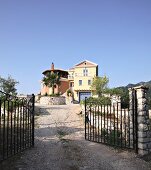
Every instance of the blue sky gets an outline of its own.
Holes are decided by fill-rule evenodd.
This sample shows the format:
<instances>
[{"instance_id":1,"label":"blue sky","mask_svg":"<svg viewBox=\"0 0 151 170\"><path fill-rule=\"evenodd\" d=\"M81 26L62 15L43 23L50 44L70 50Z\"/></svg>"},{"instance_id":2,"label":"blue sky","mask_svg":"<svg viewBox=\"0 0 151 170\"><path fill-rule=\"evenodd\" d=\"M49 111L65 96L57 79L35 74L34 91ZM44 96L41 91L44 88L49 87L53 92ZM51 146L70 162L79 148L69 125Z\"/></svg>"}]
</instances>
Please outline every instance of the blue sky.
<instances>
[{"instance_id":1,"label":"blue sky","mask_svg":"<svg viewBox=\"0 0 151 170\"><path fill-rule=\"evenodd\" d=\"M140 81L151 81L151 1L149 0L12 0L0 0L0 75L3 77L10 75L21 83L17 87L19 93L38 93L40 90L40 81L42 78L42 72L48 68L49 70L52 60L57 68L67 69L73 66L79 62L86 59L99 64L99 76L107 75L110 81L109 86L114 87L128 84L129 83L136 83Z\"/></svg>"}]
</instances>

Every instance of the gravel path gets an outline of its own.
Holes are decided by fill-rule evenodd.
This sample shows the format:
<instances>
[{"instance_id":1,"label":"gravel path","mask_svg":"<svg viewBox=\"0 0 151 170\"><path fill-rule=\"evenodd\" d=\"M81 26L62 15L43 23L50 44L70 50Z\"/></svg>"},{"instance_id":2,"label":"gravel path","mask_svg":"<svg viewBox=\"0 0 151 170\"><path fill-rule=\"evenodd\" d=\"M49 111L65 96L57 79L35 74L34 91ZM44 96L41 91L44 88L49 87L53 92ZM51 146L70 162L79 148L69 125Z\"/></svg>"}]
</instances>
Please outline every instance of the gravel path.
<instances>
[{"instance_id":1,"label":"gravel path","mask_svg":"<svg viewBox=\"0 0 151 170\"><path fill-rule=\"evenodd\" d=\"M144 161L136 157L136 155L125 151L117 151L107 146L101 144L85 141L84 136L84 125L83 121L82 116L77 114L80 112L80 105L62 105L60 106L40 106L40 112L42 112L36 120L35 139L35 147L26 151L22 153L20 158L14 163L15 167L12 166L8 168L8 166L4 168L5 170L9 169L18 170L147 170L151 169L151 167ZM9 165L12 165L11 161Z\"/></svg>"}]
</instances>

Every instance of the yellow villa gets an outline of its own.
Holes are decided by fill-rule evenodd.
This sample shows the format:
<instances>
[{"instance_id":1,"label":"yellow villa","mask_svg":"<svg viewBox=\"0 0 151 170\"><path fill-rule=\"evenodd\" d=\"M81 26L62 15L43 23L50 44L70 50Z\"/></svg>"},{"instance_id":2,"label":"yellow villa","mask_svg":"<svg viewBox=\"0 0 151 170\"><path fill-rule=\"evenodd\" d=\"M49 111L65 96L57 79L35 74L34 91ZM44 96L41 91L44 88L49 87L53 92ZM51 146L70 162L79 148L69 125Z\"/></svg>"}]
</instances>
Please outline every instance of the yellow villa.
<instances>
[{"instance_id":1,"label":"yellow villa","mask_svg":"<svg viewBox=\"0 0 151 170\"><path fill-rule=\"evenodd\" d=\"M75 65L73 68L69 69L68 74L69 72L68 78L69 82L69 86L71 90L74 94L74 100L76 100L80 102L82 100L86 97L88 97L92 96L90 87L93 79L96 76L98 76L98 64L92 62L87 60L85 60Z\"/></svg>"},{"instance_id":2,"label":"yellow villa","mask_svg":"<svg viewBox=\"0 0 151 170\"><path fill-rule=\"evenodd\" d=\"M58 69L54 68L54 64L52 62L51 68L44 71L43 74L45 75L49 72L59 73L60 77L61 77L59 85L55 85L54 92L62 95L66 95L66 91L69 89L73 92L74 96L74 100L78 101L79 102L87 97L93 96L90 88L94 77L98 76L98 64L92 62L87 60L86 60L77 64L72 68L67 71L66 70ZM41 94L43 95L48 94L48 95L52 94L52 88L44 85L42 81L41 84Z\"/></svg>"}]
</instances>

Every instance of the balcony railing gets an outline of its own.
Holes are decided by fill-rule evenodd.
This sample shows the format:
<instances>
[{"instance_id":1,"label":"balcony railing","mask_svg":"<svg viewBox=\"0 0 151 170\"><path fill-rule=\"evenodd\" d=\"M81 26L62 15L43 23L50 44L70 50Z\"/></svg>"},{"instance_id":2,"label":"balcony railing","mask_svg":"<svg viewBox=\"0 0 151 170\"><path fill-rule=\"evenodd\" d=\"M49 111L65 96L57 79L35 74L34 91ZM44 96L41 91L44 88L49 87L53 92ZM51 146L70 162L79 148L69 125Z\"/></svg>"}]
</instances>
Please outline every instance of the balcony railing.
<instances>
[{"instance_id":1,"label":"balcony railing","mask_svg":"<svg viewBox=\"0 0 151 170\"><path fill-rule=\"evenodd\" d=\"M85 74L85 75L82 73L76 73L73 75L68 75L68 79L74 79L74 77L94 77L95 75L91 73Z\"/></svg>"},{"instance_id":2,"label":"balcony railing","mask_svg":"<svg viewBox=\"0 0 151 170\"><path fill-rule=\"evenodd\" d=\"M93 77L95 75L91 73L89 73L84 75L83 73L75 73L75 77Z\"/></svg>"},{"instance_id":3,"label":"balcony railing","mask_svg":"<svg viewBox=\"0 0 151 170\"><path fill-rule=\"evenodd\" d=\"M72 75L68 75L68 79L74 79L74 76Z\"/></svg>"}]
</instances>

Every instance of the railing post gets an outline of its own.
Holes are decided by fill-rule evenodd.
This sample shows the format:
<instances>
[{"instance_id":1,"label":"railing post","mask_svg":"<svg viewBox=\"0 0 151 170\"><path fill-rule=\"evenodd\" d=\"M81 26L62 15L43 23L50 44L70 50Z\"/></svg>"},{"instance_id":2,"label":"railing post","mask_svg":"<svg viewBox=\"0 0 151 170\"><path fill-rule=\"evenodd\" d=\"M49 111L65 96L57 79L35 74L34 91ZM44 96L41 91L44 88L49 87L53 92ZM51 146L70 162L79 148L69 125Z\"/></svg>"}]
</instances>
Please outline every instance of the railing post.
<instances>
[{"instance_id":1,"label":"railing post","mask_svg":"<svg viewBox=\"0 0 151 170\"><path fill-rule=\"evenodd\" d=\"M132 88L127 89L129 90L129 107L128 122L128 127L127 131L128 129L127 136L129 143L129 147L134 149L134 89Z\"/></svg>"},{"instance_id":2,"label":"railing post","mask_svg":"<svg viewBox=\"0 0 151 170\"><path fill-rule=\"evenodd\" d=\"M35 112L34 114L35 110L35 96L36 95L32 94L32 146L34 146L34 129L35 123L34 116Z\"/></svg>"},{"instance_id":3,"label":"railing post","mask_svg":"<svg viewBox=\"0 0 151 170\"><path fill-rule=\"evenodd\" d=\"M86 101L87 97L85 97L85 140L86 138L86 118L87 114L86 109Z\"/></svg>"},{"instance_id":4,"label":"railing post","mask_svg":"<svg viewBox=\"0 0 151 170\"><path fill-rule=\"evenodd\" d=\"M137 97L137 92L134 88L134 93L133 91L134 95L133 93L134 97L133 95L134 105L134 122L135 122L134 124L135 128L134 126L135 138L135 150L138 155L138 112L137 108L138 110Z\"/></svg>"}]
</instances>

